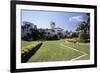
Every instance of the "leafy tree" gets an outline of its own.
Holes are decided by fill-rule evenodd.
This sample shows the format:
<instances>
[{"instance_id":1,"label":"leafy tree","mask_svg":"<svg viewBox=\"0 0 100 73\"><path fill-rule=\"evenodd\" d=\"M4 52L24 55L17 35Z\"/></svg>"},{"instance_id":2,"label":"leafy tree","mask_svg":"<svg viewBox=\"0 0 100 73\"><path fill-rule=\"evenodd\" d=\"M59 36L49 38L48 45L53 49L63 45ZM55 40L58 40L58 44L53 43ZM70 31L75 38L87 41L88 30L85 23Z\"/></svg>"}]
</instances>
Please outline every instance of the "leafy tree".
<instances>
[{"instance_id":1,"label":"leafy tree","mask_svg":"<svg viewBox=\"0 0 100 73\"><path fill-rule=\"evenodd\" d=\"M32 34L32 39L35 40L39 39L39 31L34 29L33 30L32 32L31 36Z\"/></svg>"},{"instance_id":2,"label":"leafy tree","mask_svg":"<svg viewBox=\"0 0 100 73\"><path fill-rule=\"evenodd\" d=\"M76 32L72 32L72 37L78 37L78 33Z\"/></svg>"},{"instance_id":3,"label":"leafy tree","mask_svg":"<svg viewBox=\"0 0 100 73\"><path fill-rule=\"evenodd\" d=\"M90 32L90 14L88 13L86 13L87 18L88 17L87 21L84 21L80 22L79 26L77 27L76 31L88 33Z\"/></svg>"},{"instance_id":4,"label":"leafy tree","mask_svg":"<svg viewBox=\"0 0 100 73\"><path fill-rule=\"evenodd\" d=\"M86 14L88 18L87 21L84 21L80 22L79 26L77 27L76 31L78 31L80 40L81 40L84 41L82 40L87 41L85 40L90 39L89 35L90 37L90 16L89 18L90 14L88 13Z\"/></svg>"},{"instance_id":5,"label":"leafy tree","mask_svg":"<svg viewBox=\"0 0 100 73\"><path fill-rule=\"evenodd\" d=\"M84 22L80 22L79 26L77 27L76 31L82 32L86 32L87 24L87 23L83 21Z\"/></svg>"},{"instance_id":6,"label":"leafy tree","mask_svg":"<svg viewBox=\"0 0 100 73\"><path fill-rule=\"evenodd\" d=\"M67 30L65 31L66 37L70 37L72 32L73 31L69 31Z\"/></svg>"}]
</instances>

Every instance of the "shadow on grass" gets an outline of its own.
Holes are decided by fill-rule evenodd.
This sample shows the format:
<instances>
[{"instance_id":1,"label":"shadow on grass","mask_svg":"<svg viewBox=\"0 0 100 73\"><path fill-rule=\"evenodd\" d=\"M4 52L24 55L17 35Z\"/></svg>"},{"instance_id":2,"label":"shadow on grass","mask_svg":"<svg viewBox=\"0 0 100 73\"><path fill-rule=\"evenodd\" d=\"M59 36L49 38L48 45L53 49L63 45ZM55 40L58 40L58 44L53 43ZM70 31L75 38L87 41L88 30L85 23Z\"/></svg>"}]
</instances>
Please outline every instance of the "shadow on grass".
<instances>
[{"instance_id":1,"label":"shadow on grass","mask_svg":"<svg viewBox=\"0 0 100 73\"><path fill-rule=\"evenodd\" d=\"M28 61L37 51L40 47L41 47L42 43L39 44L35 47L31 49L33 50L31 50L27 53L25 55L21 55L21 62L24 63Z\"/></svg>"}]
</instances>

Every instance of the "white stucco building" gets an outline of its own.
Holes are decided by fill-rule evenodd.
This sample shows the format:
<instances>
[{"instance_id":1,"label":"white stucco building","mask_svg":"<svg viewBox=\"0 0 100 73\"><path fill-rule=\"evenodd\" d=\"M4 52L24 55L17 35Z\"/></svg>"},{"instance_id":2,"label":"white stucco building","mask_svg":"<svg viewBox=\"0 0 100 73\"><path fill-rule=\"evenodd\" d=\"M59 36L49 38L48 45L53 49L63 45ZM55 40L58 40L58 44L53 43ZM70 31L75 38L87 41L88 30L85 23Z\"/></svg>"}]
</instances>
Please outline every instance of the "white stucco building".
<instances>
[{"instance_id":1,"label":"white stucco building","mask_svg":"<svg viewBox=\"0 0 100 73\"><path fill-rule=\"evenodd\" d=\"M32 39L32 33L34 31L34 29L38 30L38 32L40 32L38 33L38 36L41 36L41 34L43 34L45 37L49 37L50 35L51 37L55 35L57 36L57 38L59 38L59 39L65 36L64 35L66 34L64 33L64 29L61 28L59 27L56 27L56 26L54 22L51 22L50 27L49 29L47 28L46 29L39 29L39 28L37 28L37 26L32 23L24 21L21 26L21 38L26 38L26 39L30 39L31 40ZM42 33L42 32L45 32L45 33ZM39 33L41 33L39 34Z\"/></svg>"}]
</instances>

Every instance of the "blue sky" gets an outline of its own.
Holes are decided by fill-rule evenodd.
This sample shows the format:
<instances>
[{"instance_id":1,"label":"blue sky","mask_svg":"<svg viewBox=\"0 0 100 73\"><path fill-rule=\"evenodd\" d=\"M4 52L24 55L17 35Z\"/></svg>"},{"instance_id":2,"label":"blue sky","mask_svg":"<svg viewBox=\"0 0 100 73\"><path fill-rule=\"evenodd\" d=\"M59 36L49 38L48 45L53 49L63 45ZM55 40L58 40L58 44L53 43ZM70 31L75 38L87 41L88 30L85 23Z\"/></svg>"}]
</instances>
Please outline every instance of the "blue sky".
<instances>
[{"instance_id":1,"label":"blue sky","mask_svg":"<svg viewBox=\"0 0 100 73\"><path fill-rule=\"evenodd\" d=\"M81 21L87 21L88 17L86 14L87 13L83 13L69 12L60 12L46 11L41 11L27 10L22 10L21 14L21 18L22 22L25 21L31 22L32 23L38 26L36 27L39 28L50 28L50 24L53 20L54 23L55 21L56 27L59 27L65 30L71 31L75 31L77 27Z\"/></svg>"}]
</instances>

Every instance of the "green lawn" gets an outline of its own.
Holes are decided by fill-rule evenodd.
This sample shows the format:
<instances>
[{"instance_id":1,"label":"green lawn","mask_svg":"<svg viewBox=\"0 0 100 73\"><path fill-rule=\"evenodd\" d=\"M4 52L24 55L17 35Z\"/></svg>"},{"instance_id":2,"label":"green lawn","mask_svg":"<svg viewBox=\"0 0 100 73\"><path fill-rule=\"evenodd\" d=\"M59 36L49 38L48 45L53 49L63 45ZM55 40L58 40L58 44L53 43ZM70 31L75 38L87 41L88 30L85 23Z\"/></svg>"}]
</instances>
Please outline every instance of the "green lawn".
<instances>
[{"instance_id":1,"label":"green lawn","mask_svg":"<svg viewBox=\"0 0 100 73\"><path fill-rule=\"evenodd\" d=\"M30 42L26 41L22 41L21 43L21 47L24 47L32 44L35 45L39 42L41 41L28 41Z\"/></svg>"},{"instance_id":2,"label":"green lawn","mask_svg":"<svg viewBox=\"0 0 100 73\"><path fill-rule=\"evenodd\" d=\"M55 61L67 61L71 60L75 58L77 58L77 59L74 60L88 60L90 57L90 45L88 44L81 44L73 43L69 43L64 40L55 40L53 41L43 41L43 43L41 47L37 51L28 61L29 62L40 62ZM26 42L23 42L22 45L23 46L31 44L34 44L34 42L28 42L30 43ZM85 56L78 58L77 57L84 55L85 53L86 55Z\"/></svg>"}]
</instances>

